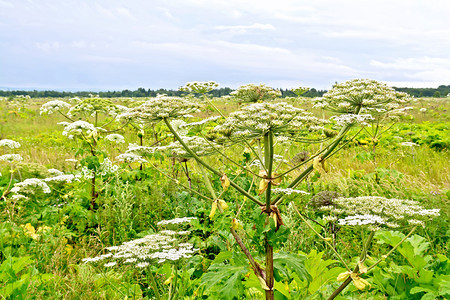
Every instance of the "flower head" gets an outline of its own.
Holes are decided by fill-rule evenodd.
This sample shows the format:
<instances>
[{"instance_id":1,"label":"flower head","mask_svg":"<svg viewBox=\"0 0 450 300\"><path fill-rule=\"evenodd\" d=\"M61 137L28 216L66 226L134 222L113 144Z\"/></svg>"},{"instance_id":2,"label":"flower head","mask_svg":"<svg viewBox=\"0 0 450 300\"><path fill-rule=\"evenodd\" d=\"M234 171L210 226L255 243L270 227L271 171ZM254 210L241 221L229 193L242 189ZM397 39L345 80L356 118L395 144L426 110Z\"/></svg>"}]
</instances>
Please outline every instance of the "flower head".
<instances>
[{"instance_id":1,"label":"flower head","mask_svg":"<svg viewBox=\"0 0 450 300\"><path fill-rule=\"evenodd\" d=\"M199 111L200 105L188 99L177 97L172 97L164 96L162 97L158 97L152 98L139 106L134 108L130 108L127 112L120 114L117 118L131 119L143 122L156 122L164 119L184 117L188 117L191 114Z\"/></svg>"},{"instance_id":2,"label":"flower head","mask_svg":"<svg viewBox=\"0 0 450 300\"><path fill-rule=\"evenodd\" d=\"M71 104L65 102L60 100L52 100L54 101L50 101L42 105L40 109L40 114L51 114L55 112L63 110L67 110L71 108Z\"/></svg>"},{"instance_id":3,"label":"flower head","mask_svg":"<svg viewBox=\"0 0 450 300\"><path fill-rule=\"evenodd\" d=\"M236 91L233 91L230 95L234 96L241 102L253 103L256 102L270 99L274 99L281 96L281 92L265 85L265 84L256 85L254 84L248 84L239 87Z\"/></svg>"},{"instance_id":4,"label":"flower head","mask_svg":"<svg viewBox=\"0 0 450 300\"><path fill-rule=\"evenodd\" d=\"M0 147L7 147L11 149L19 148L21 146L20 143L9 139L3 139L1 140L0 141Z\"/></svg>"},{"instance_id":5,"label":"flower head","mask_svg":"<svg viewBox=\"0 0 450 300\"><path fill-rule=\"evenodd\" d=\"M185 86L179 88L180 91L185 91L200 94L204 94L210 91L219 87L219 84L213 81L205 82L199 82L195 81L193 82L189 82L185 84Z\"/></svg>"},{"instance_id":6,"label":"flower head","mask_svg":"<svg viewBox=\"0 0 450 300\"><path fill-rule=\"evenodd\" d=\"M332 89L326 93L322 97L315 100L315 106L320 107L340 113L355 113L357 109L362 109L362 112L367 112L376 113L378 109L392 110L398 108L400 104L406 103L412 100L412 97L405 93L397 92L392 88L383 83L374 80L364 79L355 79L334 85Z\"/></svg>"}]
</instances>

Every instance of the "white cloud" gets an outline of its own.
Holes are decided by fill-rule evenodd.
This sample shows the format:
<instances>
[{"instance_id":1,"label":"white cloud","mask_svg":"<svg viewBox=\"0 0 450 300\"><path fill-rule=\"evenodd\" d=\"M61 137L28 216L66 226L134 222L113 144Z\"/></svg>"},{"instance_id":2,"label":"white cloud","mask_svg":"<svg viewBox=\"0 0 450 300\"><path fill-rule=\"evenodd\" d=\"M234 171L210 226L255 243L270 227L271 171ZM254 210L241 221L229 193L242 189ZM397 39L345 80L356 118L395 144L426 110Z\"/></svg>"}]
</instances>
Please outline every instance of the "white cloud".
<instances>
[{"instance_id":1,"label":"white cloud","mask_svg":"<svg viewBox=\"0 0 450 300\"><path fill-rule=\"evenodd\" d=\"M231 25L223 26L225 25L218 26L214 26L214 29L223 30L236 30L240 31L241 30L245 31L248 29L270 30L275 30L275 27L271 24L267 24L255 23L251 25Z\"/></svg>"}]
</instances>

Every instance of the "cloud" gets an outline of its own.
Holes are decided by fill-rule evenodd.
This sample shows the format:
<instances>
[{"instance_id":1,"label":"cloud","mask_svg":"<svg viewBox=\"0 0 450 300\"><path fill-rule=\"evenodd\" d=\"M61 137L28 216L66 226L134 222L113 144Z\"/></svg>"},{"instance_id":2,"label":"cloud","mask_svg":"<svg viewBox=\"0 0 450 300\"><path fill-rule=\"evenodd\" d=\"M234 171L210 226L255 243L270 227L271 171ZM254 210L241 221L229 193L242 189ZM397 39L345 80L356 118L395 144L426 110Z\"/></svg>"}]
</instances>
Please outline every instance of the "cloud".
<instances>
[{"instance_id":1,"label":"cloud","mask_svg":"<svg viewBox=\"0 0 450 300\"><path fill-rule=\"evenodd\" d=\"M214 29L221 30L229 30L246 31L249 29L269 30L275 30L275 27L271 24L267 24L255 23L251 25L233 25L223 26L225 25L218 26L214 26Z\"/></svg>"}]
</instances>

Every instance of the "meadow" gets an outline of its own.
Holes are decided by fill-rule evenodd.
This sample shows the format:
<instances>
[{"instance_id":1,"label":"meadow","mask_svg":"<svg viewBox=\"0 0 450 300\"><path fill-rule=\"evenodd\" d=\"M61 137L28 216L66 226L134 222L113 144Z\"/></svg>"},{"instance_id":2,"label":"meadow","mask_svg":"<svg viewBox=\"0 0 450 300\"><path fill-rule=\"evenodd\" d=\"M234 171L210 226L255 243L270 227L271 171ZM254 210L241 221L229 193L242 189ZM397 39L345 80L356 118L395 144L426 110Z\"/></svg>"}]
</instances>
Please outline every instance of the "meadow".
<instances>
[{"instance_id":1,"label":"meadow","mask_svg":"<svg viewBox=\"0 0 450 300\"><path fill-rule=\"evenodd\" d=\"M0 278L0 299L445 299L450 297L449 228L449 98L411 98L376 82L354 81L337 86L320 100L300 97L307 89L295 89L296 97L280 98L277 91L265 86L245 86L231 97L209 98L207 92L215 87L214 83L191 83L184 87L185 97L123 98L86 98L58 99L17 97L0 99ZM356 87L350 93L346 84Z\"/></svg>"}]
</instances>

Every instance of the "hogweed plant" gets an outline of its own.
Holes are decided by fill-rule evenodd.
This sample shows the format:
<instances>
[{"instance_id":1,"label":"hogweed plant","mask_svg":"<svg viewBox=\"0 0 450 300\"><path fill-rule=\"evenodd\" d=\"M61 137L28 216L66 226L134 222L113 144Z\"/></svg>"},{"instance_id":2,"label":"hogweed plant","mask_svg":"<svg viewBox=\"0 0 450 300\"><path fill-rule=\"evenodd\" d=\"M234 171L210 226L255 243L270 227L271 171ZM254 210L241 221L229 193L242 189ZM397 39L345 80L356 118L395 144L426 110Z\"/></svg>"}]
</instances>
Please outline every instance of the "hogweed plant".
<instances>
[{"instance_id":1,"label":"hogweed plant","mask_svg":"<svg viewBox=\"0 0 450 300\"><path fill-rule=\"evenodd\" d=\"M124 161L140 161L151 165L167 177L171 176L152 162L151 154L158 152L185 161L195 161L203 177L207 194L172 178L175 183L211 203L210 220L214 218L218 211L222 212L234 204L241 208L235 213L229 212L232 216L229 225L230 234L247 259L267 299L274 299L275 281L274 262L289 256L273 250L290 234L283 220L279 204L297 194L307 193L296 188L314 171L322 174L326 173L326 162L356 136L346 138L352 128L367 126L380 115L398 109L412 99L405 94L396 92L384 84L372 80L358 79L336 85L321 98L315 100L315 106L330 110L335 114L327 120L318 118L311 113L284 102L272 101L260 102L280 96L279 92L264 86L249 86L239 89L235 94L251 104L226 116L216 108L220 116L189 123L182 122L201 109L201 103L194 98L166 97L152 98L140 105L121 114L119 118L132 119L147 125L163 122L175 139L173 143L151 147L131 145L126 153L118 157ZM423 209L412 202L399 200L397 215L389 216L383 211L377 213L375 207L366 210L346 207L340 197L329 210L334 213L328 218L338 221L339 226L367 226L378 227L396 224L392 219L402 214L403 218L419 215L432 216L437 212ZM233 198L227 203L224 199L231 196L231 188L253 203L253 208L260 208L262 223L244 224L238 219L244 204ZM288 164L285 158L289 152L298 149L302 144L318 151L309 157L301 160L294 166ZM367 285L360 276L359 268L352 271L333 246L335 254L346 267L348 272L341 276L346 284L353 280L358 287ZM215 84L192 83L185 86L185 90L204 95ZM245 188L235 179L239 176L247 176L258 188ZM304 280L308 280L298 262L287 260L286 265L296 266L297 275ZM236 161L231 154L235 151L245 152L248 158L245 162ZM364 261L373 234L371 232L364 245L360 261ZM252 235L252 245L261 250L262 257L250 250L246 239ZM222 164L212 163L210 157L219 158ZM379 200L387 208L391 200ZM341 292L346 285L342 285L331 297ZM247 232L252 228L257 228L251 233ZM219 180L221 185L213 184ZM303 93L306 89L297 89ZM314 148L314 143L321 146ZM219 283L220 279L213 281Z\"/></svg>"},{"instance_id":2,"label":"hogweed plant","mask_svg":"<svg viewBox=\"0 0 450 300\"><path fill-rule=\"evenodd\" d=\"M119 144L125 142L123 136L113 132L119 129L110 130L106 129L116 120L117 115L128 108L118 105L114 105L110 99L95 98L84 98L86 99L73 98L74 105L68 103L60 100L49 101L41 106L41 114L48 114L57 113L61 115L70 122L60 122L59 124L65 126L62 134L68 138L79 142L77 151L75 155L82 155L87 151L90 155L84 157L81 161L83 177L91 181L90 204L90 209L94 209L95 204L95 200L98 196L96 188L96 179L99 174L111 173L111 168L114 168L109 160L105 157L105 153L99 149L98 144L103 135L106 135L105 140L115 144ZM100 161L99 156L103 156L103 162Z\"/></svg>"}]
</instances>

